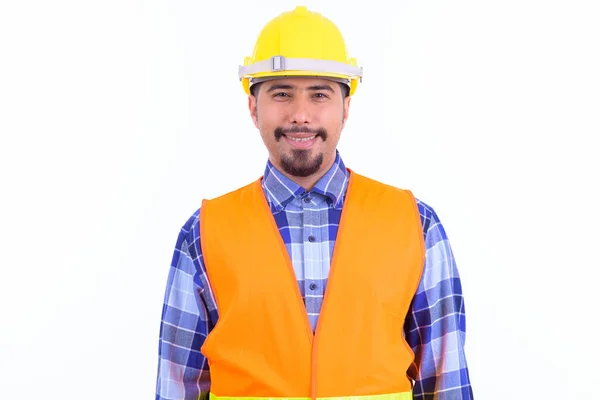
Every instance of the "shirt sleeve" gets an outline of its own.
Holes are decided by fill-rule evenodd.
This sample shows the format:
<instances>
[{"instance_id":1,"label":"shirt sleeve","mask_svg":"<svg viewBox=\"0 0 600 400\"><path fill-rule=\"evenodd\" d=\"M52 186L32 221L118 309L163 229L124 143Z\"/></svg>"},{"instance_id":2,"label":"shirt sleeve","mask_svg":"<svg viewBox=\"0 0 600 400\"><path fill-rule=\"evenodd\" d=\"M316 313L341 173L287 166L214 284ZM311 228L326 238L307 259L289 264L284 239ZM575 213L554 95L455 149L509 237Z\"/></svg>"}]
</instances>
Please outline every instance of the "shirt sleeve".
<instances>
[{"instance_id":1,"label":"shirt sleeve","mask_svg":"<svg viewBox=\"0 0 600 400\"><path fill-rule=\"evenodd\" d=\"M160 326L158 367L155 400L184 400L206 398L210 389L210 375L208 365L205 358L200 351L206 337L214 325L213 321L216 314L214 301L207 300L209 290L204 290L208 285L200 247L199 228L199 208L189 219L179 233L168 275Z\"/></svg>"},{"instance_id":2,"label":"shirt sleeve","mask_svg":"<svg viewBox=\"0 0 600 400\"><path fill-rule=\"evenodd\" d=\"M449 241L443 226L434 210L423 202L418 201L418 206L421 216L425 245L425 261L422 277L405 322L405 338L415 353L415 362L409 374L414 379L413 398L421 400L472 400L473 396L464 348L466 331L465 308L460 278Z\"/></svg>"}]
</instances>

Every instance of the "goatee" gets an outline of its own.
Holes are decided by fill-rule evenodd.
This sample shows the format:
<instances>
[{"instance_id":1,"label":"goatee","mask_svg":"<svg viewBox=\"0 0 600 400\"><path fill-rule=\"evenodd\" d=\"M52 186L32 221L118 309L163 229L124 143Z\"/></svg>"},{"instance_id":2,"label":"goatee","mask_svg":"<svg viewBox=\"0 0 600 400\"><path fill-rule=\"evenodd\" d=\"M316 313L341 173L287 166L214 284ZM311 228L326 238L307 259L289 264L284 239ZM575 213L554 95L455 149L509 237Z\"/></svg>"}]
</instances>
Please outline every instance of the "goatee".
<instances>
[{"instance_id":1,"label":"goatee","mask_svg":"<svg viewBox=\"0 0 600 400\"><path fill-rule=\"evenodd\" d=\"M306 177L315 174L320 168L323 162L323 154L320 153L311 158L311 150L293 149L291 156L283 155L280 157L280 161L282 169L291 176L302 177ZM315 134L315 137L325 141L327 140L328 134L324 128L312 129L305 127L294 127L287 129L279 127L274 130L275 140L280 141L283 136L288 133L310 133Z\"/></svg>"}]
</instances>

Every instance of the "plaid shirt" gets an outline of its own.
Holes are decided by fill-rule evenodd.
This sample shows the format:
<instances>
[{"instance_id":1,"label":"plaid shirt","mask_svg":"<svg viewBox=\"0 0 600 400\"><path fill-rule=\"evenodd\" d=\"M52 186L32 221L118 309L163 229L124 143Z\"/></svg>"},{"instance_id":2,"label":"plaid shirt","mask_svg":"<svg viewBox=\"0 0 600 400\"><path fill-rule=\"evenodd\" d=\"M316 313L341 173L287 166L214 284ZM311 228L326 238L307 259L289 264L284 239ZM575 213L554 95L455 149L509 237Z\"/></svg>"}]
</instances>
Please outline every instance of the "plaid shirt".
<instances>
[{"instance_id":1,"label":"plaid shirt","mask_svg":"<svg viewBox=\"0 0 600 400\"><path fill-rule=\"evenodd\" d=\"M408 373L415 380L413 399L448 399L465 400L473 398L464 350L465 334L465 311L459 275L446 233L437 215L431 207L417 199L424 235L426 254L422 278L405 321L405 337L415 354L415 367ZM204 340L217 321L218 312L208 280L200 246L198 208L188 220L179 233L168 277L160 328L159 357L156 392L156 400L196 399L209 393L210 377L207 361L200 351ZM288 250L309 317L314 331L321 307L348 181L348 173L338 153L334 164L311 191L307 192L282 174L269 161L264 174L263 188L275 220ZM317 239L305 246L308 236L313 236Z\"/></svg>"}]
</instances>

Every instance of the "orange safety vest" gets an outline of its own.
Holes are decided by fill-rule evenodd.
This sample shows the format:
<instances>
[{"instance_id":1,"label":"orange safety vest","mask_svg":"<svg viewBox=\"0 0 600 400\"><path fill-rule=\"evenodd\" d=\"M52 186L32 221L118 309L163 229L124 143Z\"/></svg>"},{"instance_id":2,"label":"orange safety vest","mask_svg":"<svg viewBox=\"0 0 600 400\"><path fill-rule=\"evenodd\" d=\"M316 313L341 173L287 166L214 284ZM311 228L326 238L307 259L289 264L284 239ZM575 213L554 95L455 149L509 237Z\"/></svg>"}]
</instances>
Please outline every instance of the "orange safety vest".
<instances>
[{"instance_id":1,"label":"orange safety vest","mask_svg":"<svg viewBox=\"0 0 600 400\"><path fill-rule=\"evenodd\" d=\"M406 373L414 360L414 354L402 335L405 318L421 277L424 260L424 247L421 223L415 199L410 191L398 189L367 178L349 170L350 178L333 255L327 289L315 334L313 334L289 256L263 192L260 179L240 189L211 200L202 200L200 227L201 244L207 273L219 312L218 322L206 339L201 349L208 361L211 373L211 398L216 400L282 398L318 399L363 396L365 400L412 400L412 381Z\"/></svg>"}]
</instances>

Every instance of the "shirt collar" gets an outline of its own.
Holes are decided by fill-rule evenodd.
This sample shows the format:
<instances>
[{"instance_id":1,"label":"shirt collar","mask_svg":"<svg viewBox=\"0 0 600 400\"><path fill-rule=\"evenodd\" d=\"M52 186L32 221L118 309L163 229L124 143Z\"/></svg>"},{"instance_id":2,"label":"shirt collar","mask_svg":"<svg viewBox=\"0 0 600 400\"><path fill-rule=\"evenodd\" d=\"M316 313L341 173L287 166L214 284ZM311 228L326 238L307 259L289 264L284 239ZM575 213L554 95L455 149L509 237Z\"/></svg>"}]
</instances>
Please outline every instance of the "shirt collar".
<instances>
[{"instance_id":1,"label":"shirt collar","mask_svg":"<svg viewBox=\"0 0 600 400\"><path fill-rule=\"evenodd\" d=\"M287 204L295 198L304 194L306 190L288 178L282 173L268 159L262 182L262 186L272 212L282 211ZM336 157L332 166L316 184L310 192L318 193L328 198L332 207L337 209L341 209L348 182L349 174L342 160L338 150L336 150Z\"/></svg>"}]
</instances>

